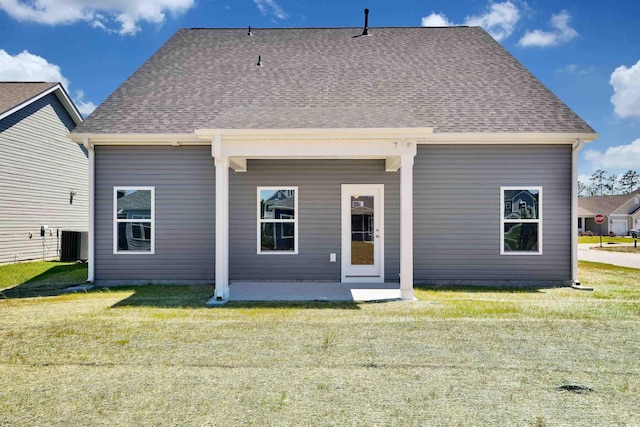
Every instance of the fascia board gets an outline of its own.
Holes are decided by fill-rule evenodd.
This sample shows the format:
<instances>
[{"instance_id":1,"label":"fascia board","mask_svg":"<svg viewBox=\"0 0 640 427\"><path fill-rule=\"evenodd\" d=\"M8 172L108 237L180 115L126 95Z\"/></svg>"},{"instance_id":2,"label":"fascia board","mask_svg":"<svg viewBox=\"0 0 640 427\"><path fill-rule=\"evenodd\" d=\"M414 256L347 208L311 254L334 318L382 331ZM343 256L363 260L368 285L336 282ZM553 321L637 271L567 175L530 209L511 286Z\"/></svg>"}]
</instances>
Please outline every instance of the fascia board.
<instances>
[{"instance_id":1,"label":"fascia board","mask_svg":"<svg viewBox=\"0 0 640 427\"><path fill-rule=\"evenodd\" d=\"M200 139L192 133L182 134L106 134L84 133L79 133L71 132L68 136L73 142L82 143L87 139L90 141L91 145L172 145L209 145L212 143Z\"/></svg>"},{"instance_id":2,"label":"fascia board","mask_svg":"<svg viewBox=\"0 0 640 427\"><path fill-rule=\"evenodd\" d=\"M61 102L76 125L80 124L83 120L81 115L71 100L62 86L59 83L30 98L8 110L4 112L0 113L0 120L1 120L49 94L54 92L59 100Z\"/></svg>"},{"instance_id":3,"label":"fascia board","mask_svg":"<svg viewBox=\"0 0 640 427\"><path fill-rule=\"evenodd\" d=\"M178 134L112 134L72 133L68 135L73 142L82 143L87 137L92 144L107 145L209 145L216 135L220 135L225 142L244 141L259 142L282 141L294 141L317 142L338 141L344 143L351 143L355 141L387 141L392 142L405 140L419 144L477 144L481 145L510 144L572 144L581 139L586 143L595 140L600 135L589 133L447 133L433 133L433 128L375 128L287 129L196 129L194 133Z\"/></svg>"},{"instance_id":4,"label":"fascia board","mask_svg":"<svg viewBox=\"0 0 640 427\"><path fill-rule=\"evenodd\" d=\"M55 93L60 102L64 105L68 113L71 117L76 125L78 125L84 121L83 117L71 99L62 85L58 84L55 89L59 89Z\"/></svg>"},{"instance_id":5,"label":"fascia board","mask_svg":"<svg viewBox=\"0 0 640 427\"><path fill-rule=\"evenodd\" d=\"M429 144L480 144L484 145L491 144L572 144L581 139L586 143L597 139L600 135L593 133L550 133L528 132L526 133L434 133L428 136L427 141L418 141L418 143Z\"/></svg>"}]
</instances>

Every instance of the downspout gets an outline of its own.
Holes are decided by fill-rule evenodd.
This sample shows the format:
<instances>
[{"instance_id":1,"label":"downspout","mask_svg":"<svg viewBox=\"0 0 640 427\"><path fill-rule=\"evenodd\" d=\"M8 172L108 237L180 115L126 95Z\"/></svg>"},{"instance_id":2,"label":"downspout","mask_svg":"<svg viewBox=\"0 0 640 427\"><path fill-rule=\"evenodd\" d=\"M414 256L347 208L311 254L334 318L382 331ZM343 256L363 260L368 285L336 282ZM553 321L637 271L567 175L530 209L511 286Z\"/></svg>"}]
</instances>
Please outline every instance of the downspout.
<instances>
[{"instance_id":1,"label":"downspout","mask_svg":"<svg viewBox=\"0 0 640 427\"><path fill-rule=\"evenodd\" d=\"M83 145L88 152L89 168L88 191L88 272L87 283L93 283L95 279L95 230L94 226L95 216L95 154L94 147L90 142L88 138L83 138Z\"/></svg>"},{"instance_id":2,"label":"downspout","mask_svg":"<svg viewBox=\"0 0 640 427\"><path fill-rule=\"evenodd\" d=\"M584 144L584 140L580 137L572 146L572 162L571 195L572 199L571 216L571 253L572 275L572 286L580 286L580 282L578 278L578 195L578 190L577 186L578 180L578 153Z\"/></svg>"}]
</instances>

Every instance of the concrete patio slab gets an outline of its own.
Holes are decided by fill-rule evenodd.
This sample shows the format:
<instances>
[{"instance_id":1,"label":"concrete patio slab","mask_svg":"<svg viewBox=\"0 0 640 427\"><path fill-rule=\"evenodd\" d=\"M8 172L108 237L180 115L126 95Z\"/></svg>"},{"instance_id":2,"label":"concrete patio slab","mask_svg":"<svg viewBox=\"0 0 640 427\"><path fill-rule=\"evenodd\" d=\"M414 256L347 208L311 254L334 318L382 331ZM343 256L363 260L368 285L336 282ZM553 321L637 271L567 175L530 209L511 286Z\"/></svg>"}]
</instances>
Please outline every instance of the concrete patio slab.
<instances>
[{"instance_id":1,"label":"concrete patio slab","mask_svg":"<svg viewBox=\"0 0 640 427\"><path fill-rule=\"evenodd\" d=\"M232 282L229 288L229 301L345 301L364 302L401 300L401 295L398 283L349 283L327 282Z\"/></svg>"}]
</instances>

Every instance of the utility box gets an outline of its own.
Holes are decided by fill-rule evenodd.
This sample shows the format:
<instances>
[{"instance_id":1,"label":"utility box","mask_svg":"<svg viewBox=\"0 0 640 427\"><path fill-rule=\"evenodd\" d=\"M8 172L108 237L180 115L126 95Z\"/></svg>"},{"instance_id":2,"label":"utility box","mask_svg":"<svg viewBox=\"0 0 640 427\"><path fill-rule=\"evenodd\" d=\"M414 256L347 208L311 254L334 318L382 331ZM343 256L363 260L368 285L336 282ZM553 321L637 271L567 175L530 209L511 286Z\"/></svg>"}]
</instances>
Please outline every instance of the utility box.
<instances>
[{"instance_id":1,"label":"utility box","mask_svg":"<svg viewBox=\"0 0 640 427\"><path fill-rule=\"evenodd\" d=\"M61 237L60 260L62 261L69 262L81 260L86 261L88 257L88 232L71 231L63 230Z\"/></svg>"}]
</instances>

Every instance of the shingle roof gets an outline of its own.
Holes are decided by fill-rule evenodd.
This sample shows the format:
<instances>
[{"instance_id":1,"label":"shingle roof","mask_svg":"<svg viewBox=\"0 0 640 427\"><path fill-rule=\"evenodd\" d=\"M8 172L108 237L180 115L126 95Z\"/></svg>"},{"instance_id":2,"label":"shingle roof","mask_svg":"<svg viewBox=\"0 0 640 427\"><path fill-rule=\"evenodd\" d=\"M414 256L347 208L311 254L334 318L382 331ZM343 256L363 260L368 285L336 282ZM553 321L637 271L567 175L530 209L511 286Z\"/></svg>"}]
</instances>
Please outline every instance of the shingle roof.
<instances>
[{"instance_id":1,"label":"shingle roof","mask_svg":"<svg viewBox=\"0 0 640 427\"><path fill-rule=\"evenodd\" d=\"M0 82L0 115L25 102L47 90L56 85L58 83L46 82Z\"/></svg>"},{"instance_id":2,"label":"shingle roof","mask_svg":"<svg viewBox=\"0 0 640 427\"><path fill-rule=\"evenodd\" d=\"M599 196L593 197L582 197L578 198L578 205L581 210L589 212L593 215L600 210L604 215L608 216L622 205L630 200L635 195L640 195L640 191L636 191L631 193L620 195Z\"/></svg>"},{"instance_id":3,"label":"shingle roof","mask_svg":"<svg viewBox=\"0 0 640 427\"><path fill-rule=\"evenodd\" d=\"M435 132L540 132L595 133L592 129L480 27L450 27L446 28L370 28L371 36L359 37L362 30L357 28L307 29L252 29L253 36L247 36L247 29L181 29L107 99L74 132L83 133L190 133L197 128L253 129L268 128L330 128L433 127ZM263 66L256 66L260 54Z\"/></svg>"}]
</instances>

